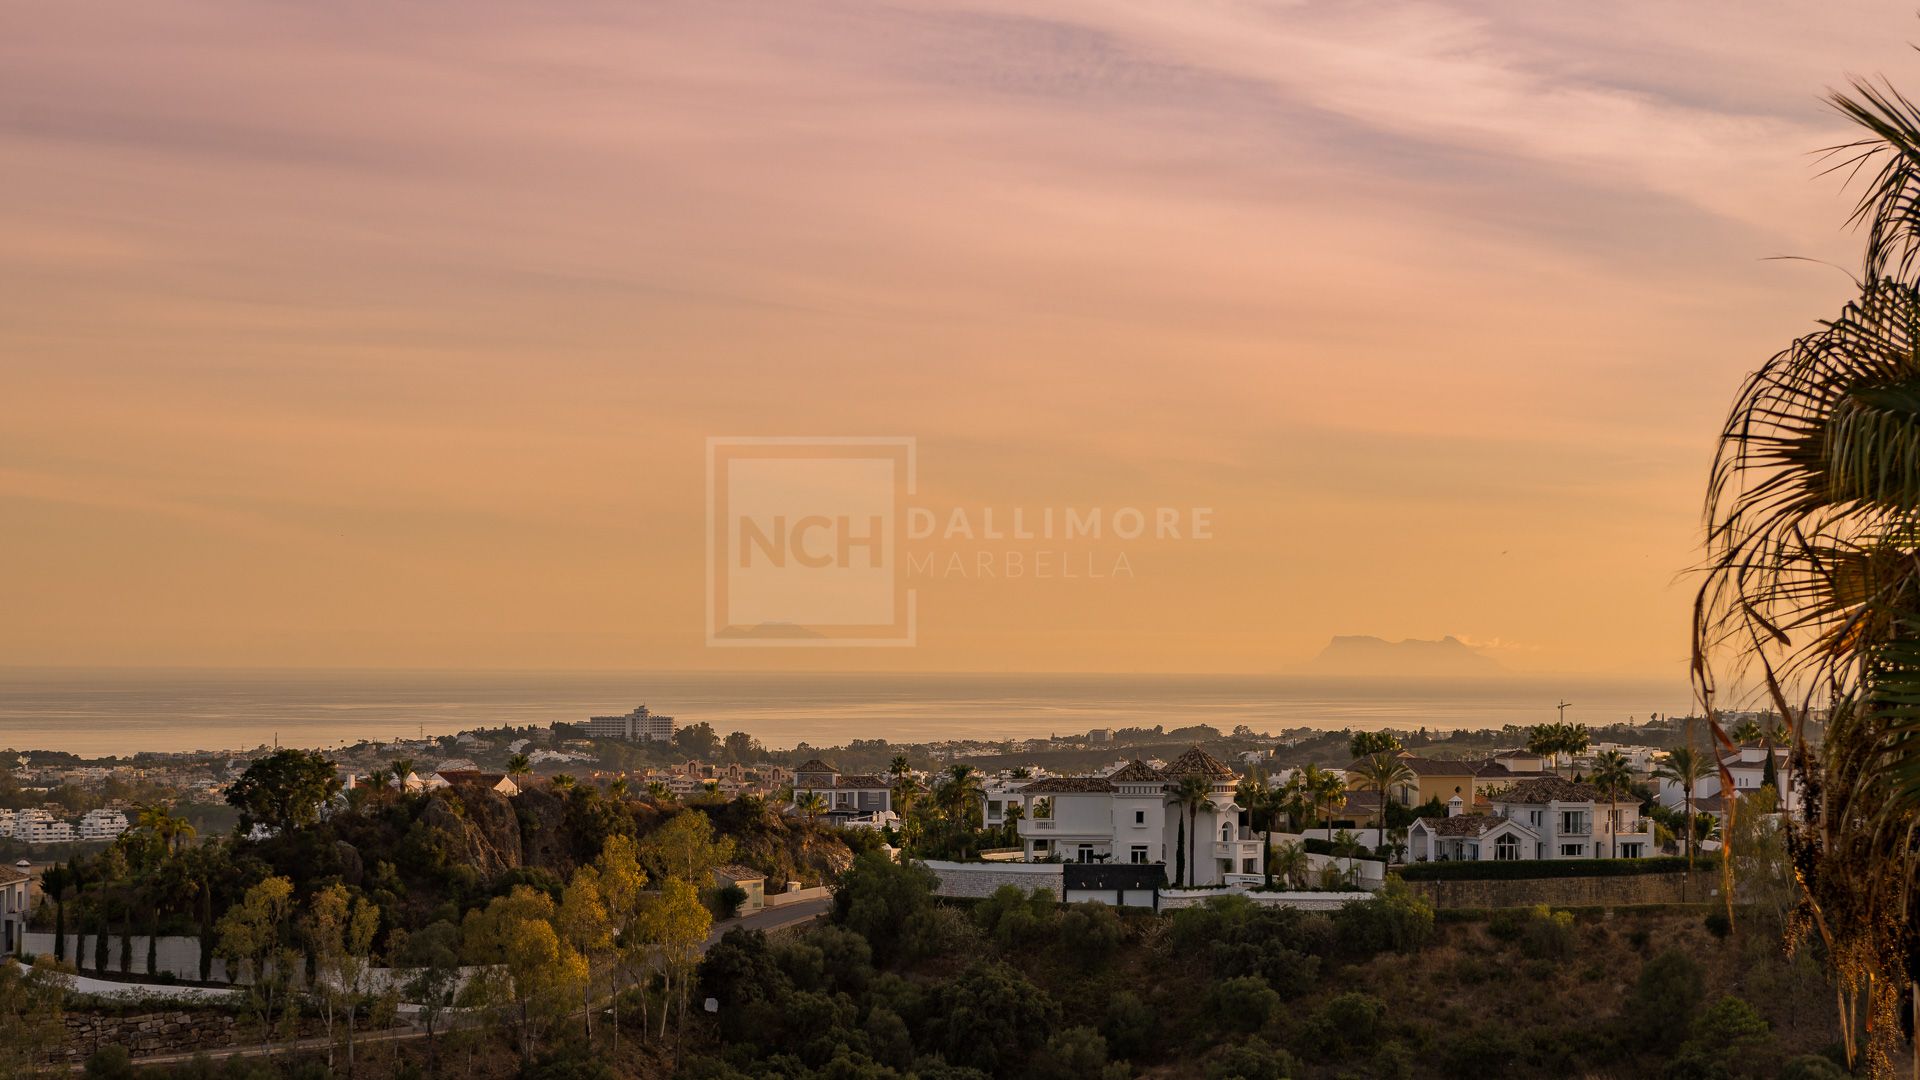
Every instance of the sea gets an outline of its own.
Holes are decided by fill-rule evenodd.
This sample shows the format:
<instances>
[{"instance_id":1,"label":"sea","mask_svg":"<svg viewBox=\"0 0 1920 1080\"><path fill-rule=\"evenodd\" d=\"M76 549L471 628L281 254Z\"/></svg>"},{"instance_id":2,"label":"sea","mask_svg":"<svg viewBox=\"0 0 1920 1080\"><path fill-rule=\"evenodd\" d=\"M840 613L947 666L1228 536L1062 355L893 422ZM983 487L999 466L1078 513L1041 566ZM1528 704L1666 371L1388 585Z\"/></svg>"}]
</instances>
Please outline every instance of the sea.
<instances>
[{"instance_id":1,"label":"sea","mask_svg":"<svg viewBox=\"0 0 1920 1080\"><path fill-rule=\"evenodd\" d=\"M1095 728L1211 726L1276 732L1297 728L1484 728L1555 720L1564 700L1566 721L1596 725L1690 713L1686 679L1516 676L1493 679L1394 679L1289 675L990 674L328 670L90 669L0 668L0 748L58 750L91 757L151 752L242 750L273 744L321 749L505 725L540 725L628 711L643 703L685 725L705 721L721 734L743 729L771 748L841 745L858 738L920 743L952 739L1018 739L1082 733Z\"/></svg>"}]
</instances>

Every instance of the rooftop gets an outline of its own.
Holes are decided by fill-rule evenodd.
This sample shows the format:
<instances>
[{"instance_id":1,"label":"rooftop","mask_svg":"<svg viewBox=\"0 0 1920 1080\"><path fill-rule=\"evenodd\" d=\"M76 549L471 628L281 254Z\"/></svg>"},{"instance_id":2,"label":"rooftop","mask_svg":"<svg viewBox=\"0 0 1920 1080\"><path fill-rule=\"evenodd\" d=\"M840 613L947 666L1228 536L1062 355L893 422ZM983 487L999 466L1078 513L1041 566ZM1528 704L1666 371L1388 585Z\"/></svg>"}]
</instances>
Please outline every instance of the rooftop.
<instances>
[{"instance_id":1,"label":"rooftop","mask_svg":"<svg viewBox=\"0 0 1920 1080\"><path fill-rule=\"evenodd\" d=\"M1238 775L1233 769L1197 746L1193 746L1161 770L1168 779L1176 779L1195 776L1211 779L1229 779Z\"/></svg>"},{"instance_id":2,"label":"rooftop","mask_svg":"<svg viewBox=\"0 0 1920 1080\"><path fill-rule=\"evenodd\" d=\"M1504 792L1492 797L1494 802L1501 804L1544 804L1558 802L1594 802L1604 800L1604 796L1593 785L1573 781L1557 776L1544 776L1520 781Z\"/></svg>"}]
</instances>

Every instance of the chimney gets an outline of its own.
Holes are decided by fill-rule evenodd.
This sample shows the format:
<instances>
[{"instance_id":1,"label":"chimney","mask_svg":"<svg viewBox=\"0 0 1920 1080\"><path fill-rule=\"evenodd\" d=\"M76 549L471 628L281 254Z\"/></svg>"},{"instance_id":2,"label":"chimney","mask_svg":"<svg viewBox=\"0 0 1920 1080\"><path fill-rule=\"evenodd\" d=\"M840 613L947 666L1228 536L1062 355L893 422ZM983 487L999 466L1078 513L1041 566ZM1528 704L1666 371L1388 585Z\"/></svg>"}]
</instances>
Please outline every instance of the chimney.
<instances>
[{"instance_id":1,"label":"chimney","mask_svg":"<svg viewBox=\"0 0 1920 1080\"><path fill-rule=\"evenodd\" d=\"M1447 817L1453 817L1462 816L1464 805L1462 798L1456 794L1447 801Z\"/></svg>"}]
</instances>

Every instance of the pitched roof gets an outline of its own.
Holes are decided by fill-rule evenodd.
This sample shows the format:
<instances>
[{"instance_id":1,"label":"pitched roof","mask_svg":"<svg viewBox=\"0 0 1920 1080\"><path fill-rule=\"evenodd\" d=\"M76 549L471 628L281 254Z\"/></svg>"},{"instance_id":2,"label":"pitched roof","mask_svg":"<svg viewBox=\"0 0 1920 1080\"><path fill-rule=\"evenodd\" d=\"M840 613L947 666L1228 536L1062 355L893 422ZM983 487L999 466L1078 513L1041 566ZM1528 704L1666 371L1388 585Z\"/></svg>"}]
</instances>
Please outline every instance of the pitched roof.
<instances>
[{"instance_id":1,"label":"pitched roof","mask_svg":"<svg viewBox=\"0 0 1920 1080\"><path fill-rule=\"evenodd\" d=\"M885 778L875 774L849 774L836 776L834 786L840 789L887 789L891 786Z\"/></svg>"},{"instance_id":2,"label":"pitched roof","mask_svg":"<svg viewBox=\"0 0 1920 1080\"><path fill-rule=\"evenodd\" d=\"M1496 802L1507 804L1544 804L1552 802L1589 802L1602 801L1605 797L1592 785L1573 781L1557 776L1543 776L1520 781L1494 798Z\"/></svg>"},{"instance_id":3,"label":"pitched roof","mask_svg":"<svg viewBox=\"0 0 1920 1080\"><path fill-rule=\"evenodd\" d=\"M1230 778L1238 775L1233 769L1197 746L1193 746L1168 765L1162 771L1166 777L1174 779L1196 776L1207 778Z\"/></svg>"},{"instance_id":4,"label":"pitched roof","mask_svg":"<svg viewBox=\"0 0 1920 1080\"><path fill-rule=\"evenodd\" d=\"M1400 758L1417 776L1475 776L1475 767L1472 763L1461 760L1454 760L1420 757L1404 753Z\"/></svg>"},{"instance_id":5,"label":"pitched roof","mask_svg":"<svg viewBox=\"0 0 1920 1080\"><path fill-rule=\"evenodd\" d=\"M1114 783L1152 783L1164 780L1162 773L1136 759L1120 769L1108 775L1106 779Z\"/></svg>"},{"instance_id":6,"label":"pitched roof","mask_svg":"<svg viewBox=\"0 0 1920 1080\"><path fill-rule=\"evenodd\" d=\"M1347 800L1343 807L1336 813L1336 817L1359 817L1370 816L1381 809L1381 794L1377 791L1355 789L1347 791Z\"/></svg>"},{"instance_id":7,"label":"pitched roof","mask_svg":"<svg viewBox=\"0 0 1920 1080\"><path fill-rule=\"evenodd\" d=\"M794 773L817 772L833 773L839 771L816 757L809 760L793 769Z\"/></svg>"},{"instance_id":8,"label":"pitched roof","mask_svg":"<svg viewBox=\"0 0 1920 1080\"><path fill-rule=\"evenodd\" d=\"M738 864L725 864L714 867L714 873L734 882L746 880L763 880L766 876L763 872Z\"/></svg>"},{"instance_id":9,"label":"pitched roof","mask_svg":"<svg viewBox=\"0 0 1920 1080\"><path fill-rule=\"evenodd\" d=\"M1099 777L1050 777L1034 781L1016 789L1020 794L1108 793L1114 792L1116 788L1108 779Z\"/></svg>"},{"instance_id":10,"label":"pitched roof","mask_svg":"<svg viewBox=\"0 0 1920 1080\"><path fill-rule=\"evenodd\" d=\"M1484 836L1508 821L1505 817L1495 817L1489 813L1462 813L1451 817L1425 817L1414 823L1427 825L1427 830L1436 836Z\"/></svg>"},{"instance_id":11,"label":"pitched roof","mask_svg":"<svg viewBox=\"0 0 1920 1080\"><path fill-rule=\"evenodd\" d=\"M14 884L29 879L29 873L12 866L0 866L0 885Z\"/></svg>"}]
</instances>

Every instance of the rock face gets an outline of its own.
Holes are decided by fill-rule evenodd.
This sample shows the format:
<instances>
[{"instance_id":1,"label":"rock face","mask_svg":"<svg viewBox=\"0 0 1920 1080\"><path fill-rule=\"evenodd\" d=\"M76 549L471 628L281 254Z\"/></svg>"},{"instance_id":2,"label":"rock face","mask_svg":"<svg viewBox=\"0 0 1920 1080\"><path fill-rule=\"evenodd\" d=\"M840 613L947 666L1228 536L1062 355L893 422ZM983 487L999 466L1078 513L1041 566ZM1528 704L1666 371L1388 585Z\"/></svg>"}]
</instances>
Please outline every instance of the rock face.
<instances>
[{"instance_id":1,"label":"rock face","mask_svg":"<svg viewBox=\"0 0 1920 1080\"><path fill-rule=\"evenodd\" d=\"M520 847L520 865L552 871L563 880L574 869L564 798L544 787L530 787L512 800L512 811L518 819Z\"/></svg>"},{"instance_id":2,"label":"rock face","mask_svg":"<svg viewBox=\"0 0 1920 1080\"><path fill-rule=\"evenodd\" d=\"M514 807L506 797L479 784L459 784L428 799L419 820L422 824L445 833L450 839L450 848L456 859L469 865L490 881L522 864L520 827Z\"/></svg>"}]
</instances>

